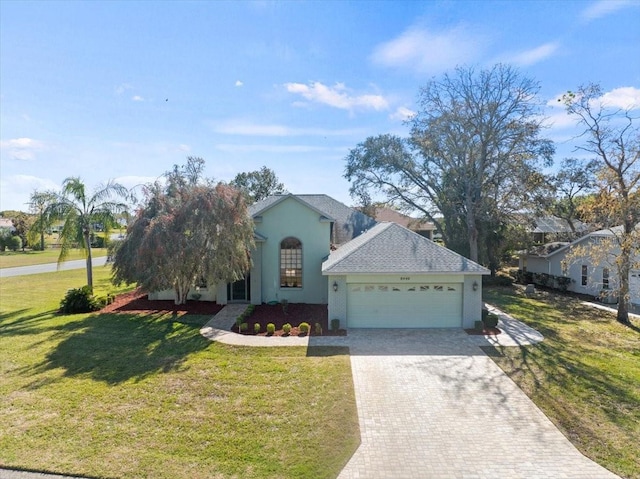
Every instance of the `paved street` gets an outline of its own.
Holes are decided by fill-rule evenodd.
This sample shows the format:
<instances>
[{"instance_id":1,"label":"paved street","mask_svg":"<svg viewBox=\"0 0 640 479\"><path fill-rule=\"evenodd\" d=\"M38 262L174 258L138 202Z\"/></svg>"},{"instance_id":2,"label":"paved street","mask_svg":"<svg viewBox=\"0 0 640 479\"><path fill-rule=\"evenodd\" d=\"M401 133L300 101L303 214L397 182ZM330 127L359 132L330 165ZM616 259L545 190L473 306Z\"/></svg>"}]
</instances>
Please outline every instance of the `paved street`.
<instances>
[{"instance_id":1,"label":"paved street","mask_svg":"<svg viewBox=\"0 0 640 479\"><path fill-rule=\"evenodd\" d=\"M0 278L36 274L52 272L60 270L68 270L84 268L86 264L85 260L75 260L63 262L58 270L57 263L50 263L37 265L9 268L4 268L0 269ZM92 258L92 262L93 266L102 266L106 264L106 256L96 258Z\"/></svg>"}]
</instances>

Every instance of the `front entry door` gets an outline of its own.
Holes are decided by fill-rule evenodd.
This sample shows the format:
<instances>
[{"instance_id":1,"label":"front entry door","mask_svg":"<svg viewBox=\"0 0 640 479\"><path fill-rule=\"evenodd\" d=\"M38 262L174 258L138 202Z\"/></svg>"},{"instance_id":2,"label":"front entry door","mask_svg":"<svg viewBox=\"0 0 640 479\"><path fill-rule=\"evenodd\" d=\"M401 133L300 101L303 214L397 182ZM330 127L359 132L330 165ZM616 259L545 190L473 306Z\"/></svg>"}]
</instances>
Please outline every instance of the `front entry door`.
<instances>
[{"instance_id":1,"label":"front entry door","mask_svg":"<svg viewBox=\"0 0 640 479\"><path fill-rule=\"evenodd\" d=\"M227 290L227 297L229 302L243 302L250 301L250 278L248 274L246 277L242 279L232 283L228 283Z\"/></svg>"}]
</instances>

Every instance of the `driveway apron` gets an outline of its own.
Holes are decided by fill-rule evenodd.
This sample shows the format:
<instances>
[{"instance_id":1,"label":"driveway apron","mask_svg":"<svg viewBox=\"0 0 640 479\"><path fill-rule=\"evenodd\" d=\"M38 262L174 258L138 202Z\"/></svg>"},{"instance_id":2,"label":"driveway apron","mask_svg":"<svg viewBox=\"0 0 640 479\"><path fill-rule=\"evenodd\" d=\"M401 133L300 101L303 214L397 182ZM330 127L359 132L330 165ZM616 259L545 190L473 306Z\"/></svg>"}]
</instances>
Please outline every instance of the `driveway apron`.
<instances>
[{"instance_id":1,"label":"driveway apron","mask_svg":"<svg viewBox=\"0 0 640 479\"><path fill-rule=\"evenodd\" d=\"M582 455L502 370L474 344L474 339L461 330L350 330L348 339L361 434L361 444L340 475L339 479L500 478L574 478L579 479L618 477Z\"/></svg>"}]
</instances>

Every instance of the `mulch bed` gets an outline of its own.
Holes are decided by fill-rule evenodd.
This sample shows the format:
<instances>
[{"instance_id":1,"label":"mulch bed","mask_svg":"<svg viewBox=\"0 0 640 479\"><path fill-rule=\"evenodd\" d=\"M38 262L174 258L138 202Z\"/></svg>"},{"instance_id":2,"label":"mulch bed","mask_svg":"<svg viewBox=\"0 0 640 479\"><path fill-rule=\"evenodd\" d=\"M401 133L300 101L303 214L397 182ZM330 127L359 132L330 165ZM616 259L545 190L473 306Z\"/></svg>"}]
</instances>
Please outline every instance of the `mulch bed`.
<instances>
[{"instance_id":1,"label":"mulch bed","mask_svg":"<svg viewBox=\"0 0 640 479\"><path fill-rule=\"evenodd\" d=\"M336 332L329 331L327 305L307 304L289 304L285 311L281 304L273 305L263 304L256 305L253 314L245 320L249 325L249 330L241 334L254 335L254 323L261 323L261 335L267 335L266 330L267 323L274 323L276 330L273 336L283 336L282 326L288 322L292 327L289 336L301 335L298 325L303 322L310 323L310 335L315 335L315 324L320 323L324 335L346 335L346 330L340 330ZM216 315L224 306L208 301L197 301L189 300L183 305L177 305L171 300L149 300L147 294L137 290L116 296L113 302L102 309L102 313L122 313L149 314L172 313L178 316L191 315ZM230 325L231 330L237 332L237 325Z\"/></svg>"},{"instance_id":2,"label":"mulch bed","mask_svg":"<svg viewBox=\"0 0 640 479\"><path fill-rule=\"evenodd\" d=\"M497 328L484 328L483 330L473 329L465 329L465 332L470 335L497 335L503 333Z\"/></svg>"},{"instance_id":3,"label":"mulch bed","mask_svg":"<svg viewBox=\"0 0 640 479\"><path fill-rule=\"evenodd\" d=\"M160 313L173 313L178 316L189 315L215 315L224 307L214 302L206 301L197 301L189 300L185 305L176 305L173 300L149 300L147 294L135 289L134 291L116 296L115 301L104 307L100 312L107 313L151 313L155 314Z\"/></svg>"},{"instance_id":4,"label":"mulch bed","mask_svg":"<svg viewBox=\"0 0 640 479\"><path fill-rule=\"evenodd\" d=\"M276 329L273 336L285 336L282 327L286 322L293 326L289 335L294 336L302 335L299 329L300 323L307 322L310 326L310 335L315 337L315 324L318 323L322 326L322 335L326 336L337 335L346 335L346 330L340 330L336 332L330 331L328 323L328 314L327 305L321 304L307 304L289 303L285 309L281 304L266 304L256 305L253 314L244 320L249 324L249 330L240 334L254 335L254 324L258 322L261 326L259 335L266 336L266 327L268 323L273 323ZM232 331L238 332L237 325L233 324Z\"/></svg>"}]
</instances>

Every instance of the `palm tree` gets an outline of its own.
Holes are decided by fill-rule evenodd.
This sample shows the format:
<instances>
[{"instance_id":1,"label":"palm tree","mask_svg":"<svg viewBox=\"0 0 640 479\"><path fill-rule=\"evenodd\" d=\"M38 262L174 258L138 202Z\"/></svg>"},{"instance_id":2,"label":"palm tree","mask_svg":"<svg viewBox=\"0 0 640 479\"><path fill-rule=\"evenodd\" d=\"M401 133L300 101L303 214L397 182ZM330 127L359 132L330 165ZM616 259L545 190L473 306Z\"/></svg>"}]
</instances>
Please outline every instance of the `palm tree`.
<instances>
[{"instance_id":1,"label":"palm tree","mask_svg":"<svg viewBox=\"0 0 640 479\"><path fill-rule=\"evenodd\" d=\"M66 259L71 248L79 246L86 254L87 283L89 287L93 288L91 240L94 233L96 224L103 224L107 236L111 227L114 223L117 215L127 210L127 203L115 201L118 197L125 199L128 195L128 190L123 186L112 181L98 187L91 197L87 197L85 184L77 177L71 177L64 180L62 187L62 191L48 207L47 212L53 217L63 221L63 226L60 234L61 248L58 260L58 266Z\"/></svg>"}]
</instances>

